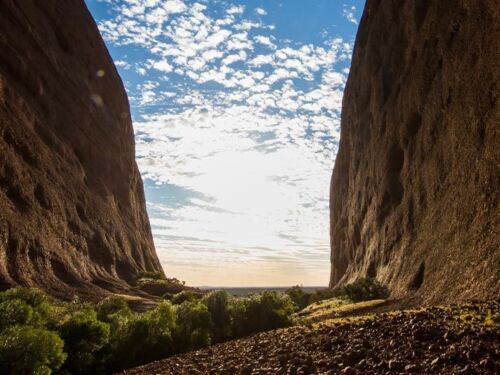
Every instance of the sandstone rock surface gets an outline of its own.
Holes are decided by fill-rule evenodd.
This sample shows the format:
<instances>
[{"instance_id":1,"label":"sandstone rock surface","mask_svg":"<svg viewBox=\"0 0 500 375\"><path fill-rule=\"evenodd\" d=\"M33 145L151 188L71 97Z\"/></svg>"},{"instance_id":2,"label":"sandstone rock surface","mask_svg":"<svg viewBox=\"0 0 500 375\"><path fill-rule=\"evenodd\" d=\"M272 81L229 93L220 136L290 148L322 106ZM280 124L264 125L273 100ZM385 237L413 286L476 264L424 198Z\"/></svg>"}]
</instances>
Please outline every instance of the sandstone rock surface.
<instances>
[{"instance_id":1,"label":"sandstone rock surface","mask_svg":"<svg viewBox=\"0 0 500 375\"><path fill-rule=\"evenodd\" d=\"M82 0L0 0L0 288L21 285L38 286L60 296L75 294L96 297L105 290L122 292L130 289L129 284L140 271L162 271L155 251L145 205L142 181L135 162L134 138L127 98L122 83L94 22Z\"/></svg>"},{"instance_id":2,"label":"sandstone rock surface","mask_svg":"<svg viewBox=\"0 0 500 375\"><path fill-rule=\"evenodd\" d=\"M351 69L344 96L340 147L332 177L330 202L331 226L331 287L365 276L372 276L389 286L394 297L413 295L424 301L435 302L498 297L500 293L500 233L499 218L500 154L499 139L500 110L499 99L500 3L496 0L462 0L452 1L424 0L401 2L389 0L368 0L358 31Z\"/></svg>"}]
</instances>

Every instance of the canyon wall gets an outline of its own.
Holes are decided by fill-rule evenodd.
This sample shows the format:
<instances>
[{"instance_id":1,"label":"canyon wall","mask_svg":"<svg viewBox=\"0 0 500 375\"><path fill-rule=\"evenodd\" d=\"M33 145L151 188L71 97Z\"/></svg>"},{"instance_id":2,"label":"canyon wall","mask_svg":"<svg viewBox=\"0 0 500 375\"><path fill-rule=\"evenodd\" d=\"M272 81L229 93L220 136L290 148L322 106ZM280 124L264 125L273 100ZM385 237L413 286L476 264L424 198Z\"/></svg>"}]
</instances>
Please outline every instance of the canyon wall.
<instances>
[{"instance_id":1,"label":"canyon wall","mask_svg":"<svg viewBox=\"0 0 500 375\"><path fill-rule=\"evenodd\" d=\"M367 0L356 40L350 73L343 101L340 146L332 177L330 204L331 226L331 287L337 286L364 276L375 277L390 288L394 298L411 296L424 302L439 302L498 297L500 293L500 229L499 225L500 147L499 77L500 73L500 2L496 0L417 0L413 1Z\"/></svg>"},{"instance_id":2,"label":"canyon wall","mask_svg":"<svg viewBox=\"0 0 500 375\"><path fill-rule=\"evenodd\" d=\"M92 298L107 291L126 292L137 273L145 270L162 272L156 255L146 210L142 182L135 160L134 138L127 97L120 78L91 16L82 0L0 0L0 289L16 285L38 286L60 296L83 295Z\"/></svg>"}]
</instances>

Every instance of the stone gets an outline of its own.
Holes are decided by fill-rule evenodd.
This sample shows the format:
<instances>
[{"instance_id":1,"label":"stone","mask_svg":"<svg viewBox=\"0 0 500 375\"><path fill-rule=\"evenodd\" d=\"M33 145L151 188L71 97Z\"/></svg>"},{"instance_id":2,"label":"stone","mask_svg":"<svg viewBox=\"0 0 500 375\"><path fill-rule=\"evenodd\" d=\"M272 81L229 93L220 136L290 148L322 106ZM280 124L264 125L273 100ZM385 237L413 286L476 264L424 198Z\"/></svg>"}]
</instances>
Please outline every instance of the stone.
<instances>
[{"instance_id":1,"label":"stone","mask_svg":"<svg viewBox=\"0 0 500 375\"><path fill-rule=\"evenodd\" d=\"M404 367L404 371L407 373L417 373L421 372L421 369L419 365L415 364L409 364Z\"/></svg>"},{"instance_id":2,"label":"stone","mask_svg":"<svg viewBox=\"0 0 500 375\"><path fill-rule=\"evenodd\" d=\"M430 362L431 366L433 366L439 364L441 361L440 357L437 357Z\"/></svg>"},{"instance_id":3,"label":"stone","mask_svg":"<svg viewBox=\"0 0 500 375\"><path fill-rule=\"evenodd\" d=\"M403 367L404 367L402 362L397 360L391 360L388 362L388 366L389 370L394 371L399 371L403 369Z\"/></svg>"},{"instance_id":4,"label":"stone","mask_svg":"<svg viewBox=\"0 0 500 375\"><path fill-rule=\"evenodd\" d=\"M349 375L356 375L357 373L357 371L352 367L345 367L341 372L342 374Z\"/></svg>"},{"instance_id":5,"label":"stone","mask_svg":"<svg viewBox=\"0 0 500 375\"><path fill-rule=\"evenodd\" d=\"M361 351L357 350L353 350L347 352L343 355L342 360L345 364L350 365L354 365L358 364L359 361L364 358L364 353Z\"/></svg>"},{"instance_id":6,"label":"stone","mask_svg":"<svg viewBox=\"0 0 500 375\"><path fill-rule=\"evenodd\" d=\"M163 272L156 254L146 210L142 181L135 160L135 146L128 101L122 82L97 28L83 0L29 0L23 1L5 0L0 2L0 182L0 289L21 285L41 288L58 297L68 298L76 294L86 299L99 299L111 292L141 294L130 286L141 271Z\"/></svg>"},{"instance_id":7,"label":"stone","mask_svg":"<svg viewBox=\"0 0 500 375\"><path fill-rule=\"evenodd\" d=\"M497 264L500 257L500 239L494 228L500 228L500 212L497 205L500 190L498 124L500 84L497 53L500 49L500 17L497 0L466 0L455 2L433 0L400 2L388 0L368 0L360 23L343 100L340 143L331 182L330 206L331 228L331 287L339 286L360 277L372 276L388 286L394 299L416 291L423 302L456 302L474 298L481 299L496 298L500 293Z\"/></svg>"}]
</instances>

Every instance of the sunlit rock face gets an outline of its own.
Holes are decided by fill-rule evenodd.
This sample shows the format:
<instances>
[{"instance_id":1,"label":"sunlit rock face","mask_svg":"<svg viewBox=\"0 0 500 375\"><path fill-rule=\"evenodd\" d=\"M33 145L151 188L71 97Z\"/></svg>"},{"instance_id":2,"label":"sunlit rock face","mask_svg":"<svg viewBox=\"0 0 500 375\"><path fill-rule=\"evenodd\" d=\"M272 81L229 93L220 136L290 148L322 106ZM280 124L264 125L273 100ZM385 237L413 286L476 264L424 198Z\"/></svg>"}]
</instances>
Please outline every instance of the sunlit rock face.
<instances>
[{"instance_id":1,"label":"sunlit rock face","mask_svg":"<svg viewBox=\"0 0 500 375\"><path fill-rule=\"evenodd\" d=\"M330 203L331 209L331 287L360 277L372 276L387 284L395 297L412 295L428 302L449 301L500 296L499 266L500 262L499 210L498 206L500 179L499 114L499 91L500 9L496 0L465 0L455 1L423 0L402 2L386 0L368 0L360 26L343 103L341 143L332 178Z\"/></svg>"},{"instance_id":2,"label":"sunlit rock face","mask_svg":"<svg viewBox=\"0 0 500 375\"><path fill-rule=\"evenodd\" d=\"M134 140L127 98L121 81L94 22L82 0L0 0L0 150L0 287L4 288L18 284L41 287L57 295L70 295L74 293L91 297L99 295L106 290L125 291L129 289L128 284L140 270L161 271L155 251L146 210L141 178L134 159Z\"/></svg>"}]
</instances>

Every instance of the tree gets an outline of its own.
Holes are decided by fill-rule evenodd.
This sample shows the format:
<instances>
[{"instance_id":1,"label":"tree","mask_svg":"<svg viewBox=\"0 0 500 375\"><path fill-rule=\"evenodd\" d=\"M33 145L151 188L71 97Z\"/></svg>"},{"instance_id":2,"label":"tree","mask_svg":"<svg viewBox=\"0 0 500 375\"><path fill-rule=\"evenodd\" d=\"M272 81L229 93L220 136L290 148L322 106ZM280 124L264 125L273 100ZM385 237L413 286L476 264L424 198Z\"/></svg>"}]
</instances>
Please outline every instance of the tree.
<instances>
[{"instance_id":1,"label":"tree","mask_svg":"<svg viewBox=\"0 0 500 375\"><path fill-rule=\"evenodd\" d=\"M297 307L297 310L300 310L304 308L309 305L310 295L309 293L305 293L301 287L297 285L290 288L286 291L286 293L291 299Z\"/></svg>"},{"instance_id":2,"label":"tree","mask_svg":"<svg viewBox=\"0 0 500 375\"><path fill-rule=\"evenodd\" d=\"M186 301L176 307L177 325L176 335L177 341L180 345L181 350L186 350L195 349L211 344L212 328L213 326L210 313L206 305L199 301Z\"/></svg>"},{"instance_id":3,"label":"tree","mask_svg":"<svg viewBox=\"0 0 500 375\"><path fill-rule=\"evenodd\" d=\"M59 329L60 335L65 343L65 350L68 354L67 360L63 368L73 374L86 373L96 363L95 354L100 350L108 343L110 331L109 324L99 321L95 310L84 310L78 312L72 316L61 325Z\"/></svg>"},{"instance_id":4,"label":"tree","mask_svg":"<svg viewBox=\"0 0 500 375\"><path fill-rule=\"evenodd\" d=\"M0 373L7 374L17 374L22 375L26 374L49 375L53 370L58 370L66 359L66 355L63 351L64 343L62 339L54 332L39 328L35 328L30 326L14 326L6 329L0 334Z\"/></svg>"},{"instance_id":5,"label":"tree","mask_svg":"<svg viewBox=\"0 0 500 375\"><path fill-rule=\"evenodd\" d=\"M229 309L229 296L226 291L220 290L222 291L215 291L210 293L204 297L203 301L206 305L210 313L213 325L214 337L214 342L221 342L230 337L231 315Z\"/></svg>"}]
</instances>

